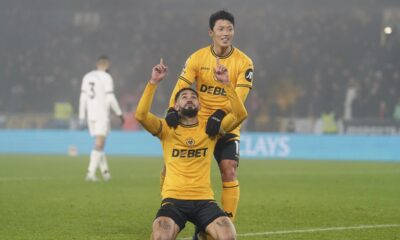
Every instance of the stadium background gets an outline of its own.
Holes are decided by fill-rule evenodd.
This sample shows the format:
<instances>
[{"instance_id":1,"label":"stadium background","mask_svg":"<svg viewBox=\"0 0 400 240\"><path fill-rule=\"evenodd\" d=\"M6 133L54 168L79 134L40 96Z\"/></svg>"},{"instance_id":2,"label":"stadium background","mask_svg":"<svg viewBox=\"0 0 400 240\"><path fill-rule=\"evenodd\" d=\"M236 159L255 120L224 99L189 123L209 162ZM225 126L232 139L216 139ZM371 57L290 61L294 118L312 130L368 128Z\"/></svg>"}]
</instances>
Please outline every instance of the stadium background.
<instances>
[{"instance_id":1,"label":"stadium background","mask_svg":"<svg viewBox=\"0 0 400 240\"><path fill-rule=\"evenodd\" d=\"M348 96L347 101L351 102L353 119L378 119L386 121L393 120L394 109L400 98L399 88L400 84L399 30L400 14L398 1L316 1L253 1L246 3L237 0L221 1L176 1L172 0L155 2L135 1L73 1L63 2L45 1L19 2L2 0L1 5L1 70L0 126L4 128L74 128L69 124L53 121L55 102L70 103L74 116L77 112L81 78L86 72L94 68L94 62L99 54L109 54L113 64L111 72L114 77L117 96L125 112L133 112L144 84L148 80L150 67L162 57L170 67L170 74L157 95L153 110L160 115L164 113L171 90L189 54L198 48L209 44L207 30L209 14L216 9L226 8L232 11L237 19L235 44L252 58L256 67L254 87L246 104L249 111L249 118L245 127L246 131L289 131L312 132L315 120L324 112L334 112L337 119L344 119L346 95L352 89L356 89L357 97ZM393 28L391 34L383 34L386 26ZM139 126L125 126L134 130Z\"/></svg>"},{"instance_id":2,"label":"stadium background","mask_svg":"<svg viewBox=\"0 0 400 240\"><path fill-rule=\"evenodd\" d=\"M246 103L249 115L244 125L241 149L243 158L239 172L243 192L237 225L240 238L255 239L315 239L400 239L399 183L400 179L400 46L400 2L395 0L320 0L254 0L184 1L172 0L150 1L93 1L58 1L44 0L22 1L0 0L0 213L0 239L147 239L151 221L159 203L157 182L161 159L157 140L142 131L133 118L136 104L153 65L163 56L171 71L158 92L151 111L163 116L173 87L186 59L190 53L210 42L207 34L209 14L224 7L236 16L234 44L253 59L255 66L254 86ZM111 59L116 95L128 120L121 130L117 119L113 119L113 131L107 143L113 180L107 185L85 185L83 179L87 163L87 154L93 145L86 131L77 130L77 112L82 75L94 68L95 58L106 53ZM213 165L213 180L219 198L218 173ZM191 233L191 227L181 235L188 237Z\"/></svg>"}]
</instances>

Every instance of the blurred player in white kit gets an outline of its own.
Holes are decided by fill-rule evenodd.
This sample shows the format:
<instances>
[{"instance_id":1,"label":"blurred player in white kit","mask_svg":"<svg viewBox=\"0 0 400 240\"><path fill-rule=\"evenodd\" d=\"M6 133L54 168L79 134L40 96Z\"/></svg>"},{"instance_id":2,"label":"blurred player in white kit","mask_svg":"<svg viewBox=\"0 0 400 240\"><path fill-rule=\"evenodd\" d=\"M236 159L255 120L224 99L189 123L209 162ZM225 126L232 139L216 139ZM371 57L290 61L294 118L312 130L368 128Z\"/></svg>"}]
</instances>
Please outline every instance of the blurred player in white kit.
<instances>
[{"instance_id":1,"label":"blurred player in white kit","mask_svg":"<svg viewBox=\"0 0 400 240\"><path fill-rule=\"evenodd\" d=\"M97 69L90 72L85 75L82 81L80 98L79 115L80 122L83 123L86 118L90 135L95 138L95 143L94 148L91 152L90 156L90 160L86 177L86 181L98 181L96 174L97 169L99 166L103 179L106 181L110 180L111 176L109 170L104 149L106 137L110 129L110 107L116 115L120 117L122 125L124 122L124 117L114 94L113 80L110 74L107 72L110 66L110 59L106 56L102 56L98 58L96 65Z\"/></svg>"}]
</instances>

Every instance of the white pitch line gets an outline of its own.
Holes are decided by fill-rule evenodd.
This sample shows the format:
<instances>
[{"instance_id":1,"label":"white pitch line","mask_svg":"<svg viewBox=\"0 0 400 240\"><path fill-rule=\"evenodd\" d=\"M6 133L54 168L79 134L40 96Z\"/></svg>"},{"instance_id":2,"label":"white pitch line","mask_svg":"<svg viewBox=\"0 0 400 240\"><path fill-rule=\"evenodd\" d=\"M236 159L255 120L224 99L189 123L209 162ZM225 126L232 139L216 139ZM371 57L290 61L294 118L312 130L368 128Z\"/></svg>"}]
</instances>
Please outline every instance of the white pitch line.
<instances>
[{"instance_id":1,"label":"white pitch line","mask_svg":"<svg viewBox=\"0 0 400 240\"><path fill-rule=\"evenodd\" d=\"M268 232L252 233L238 234L238 236L244 237L251 236L272 235L284 234L299 233L310 233L314 232L335 231L341 231L357 229L361 229L382 228L387 228L400 227L400 224L384 224L382 225L361 225L357 226L341 227L321 228L307 229L289 230L277 231Z\"/></svg>"},{"instance_id":2,"label":"white pitch line","mask_svg":"<svg viewBox=\"0 0 400 240\"><path fill-rule=\"evenodd\" d=\"M83 182L84 180L84 176L70 176L52 177L48 177L44 176L40 177L31 177L28 176L24 177L0 177L0 182L5 182L24 181L39 181L56 180L75 179L81 179ZM152 178L159 177L159 175L155 174L149 174L145 176L131 176L116 178L119 179L135 179Z\"/></svg>"},{"instance_id":3,"label":"white pitch line","mask_svg":"<svg viewBox=\"0 0 400 240\"><path fill-rule=\"evenodd\" d=\"M381 225L361 225L357 226L341 227L321 228L303 229L302 229L274 231L266 232L251 233L237 234L238 237L263 236L274 235L284 234L301 233L325 232L328 231L341 231L357 229L366 229L383 228L387 228L400 227L400 224L383 224ZM188 240L192 239L191 237L189 238L179 238L182 240Z\"/></svg>"}]
</instances>

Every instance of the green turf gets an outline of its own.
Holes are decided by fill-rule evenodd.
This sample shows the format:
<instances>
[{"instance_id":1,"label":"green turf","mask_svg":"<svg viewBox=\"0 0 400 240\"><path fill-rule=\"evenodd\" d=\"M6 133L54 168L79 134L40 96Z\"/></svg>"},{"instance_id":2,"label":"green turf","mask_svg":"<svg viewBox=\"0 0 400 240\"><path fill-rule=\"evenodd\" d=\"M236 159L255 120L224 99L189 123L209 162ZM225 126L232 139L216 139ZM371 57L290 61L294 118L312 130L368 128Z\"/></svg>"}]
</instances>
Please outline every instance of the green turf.
<instances>
[{"instance_id":1,"label":"green turf","mask_svg":"<svg viewBox=\"0 0 400 240\"><path fill-rule=\"evenodd\" d=\"M239 239L264 239L279 240L284 239L335 240L339 239L354 240L358 239L385 240L400 239L400 227L337 230L296 233L290 231L340 227L350 227L362 225L400 224L400 163L322 161L240 160L239 176L241 187L241 199L236 225ZM0 239L149 239L151 224L160 202L158 178L161 167L161 159L124 157L108 157L113 179L109 182L85 183L84 178L88 161L87 157L33 156L0 155ZM217 170L213 164L213 181L218 201L221 187ZM186 228L178 237L187 239L192 233L193 229L189 223ZM266 235L254 236L245 236L241 234L270 232ZM276 231L288 231L278 235Z\"/></svg>"}]
</instances>

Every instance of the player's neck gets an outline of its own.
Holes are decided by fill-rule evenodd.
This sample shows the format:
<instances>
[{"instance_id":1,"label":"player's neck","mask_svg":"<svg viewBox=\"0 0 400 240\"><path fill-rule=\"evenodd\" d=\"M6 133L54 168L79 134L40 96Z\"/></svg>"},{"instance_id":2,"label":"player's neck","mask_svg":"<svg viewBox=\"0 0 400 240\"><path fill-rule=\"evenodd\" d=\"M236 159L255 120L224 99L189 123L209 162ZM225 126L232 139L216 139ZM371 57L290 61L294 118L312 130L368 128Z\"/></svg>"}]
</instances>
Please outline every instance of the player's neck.
<instances>
[{"instance_id":1,"label":"player's neck","mask_svg":"<svg viewBox=\"0 0 400 240\"><path fill-rule=\"evenodd\" d=\"M225 47L219 46L214 44L213 46L213 50L216 55L220 57L223 57L227 55L231 52L232 46L233 45L227 46L229 47Z\"/></svg>"},{"instance_id":2,"label":"player's neck","mask_svg":"<svg viewBox=\"0 0 400 240\"><path fill-rule=\"evenodd\" d=\"M193 117L189 117L181 116L180 121L181 124L186 125L193 125L198 123L198 119L197 116Z\"/></svg>"}]
</instances>

